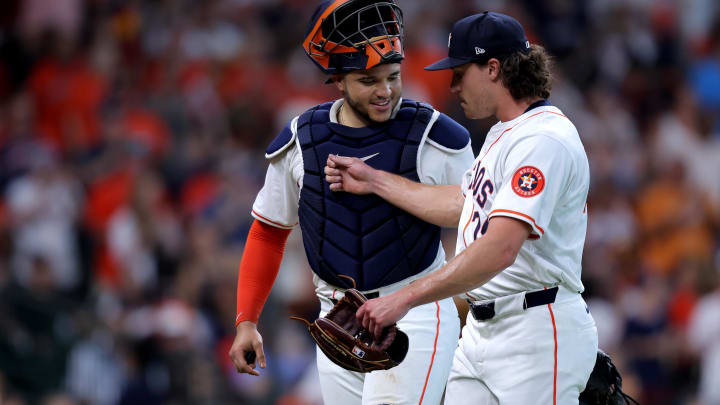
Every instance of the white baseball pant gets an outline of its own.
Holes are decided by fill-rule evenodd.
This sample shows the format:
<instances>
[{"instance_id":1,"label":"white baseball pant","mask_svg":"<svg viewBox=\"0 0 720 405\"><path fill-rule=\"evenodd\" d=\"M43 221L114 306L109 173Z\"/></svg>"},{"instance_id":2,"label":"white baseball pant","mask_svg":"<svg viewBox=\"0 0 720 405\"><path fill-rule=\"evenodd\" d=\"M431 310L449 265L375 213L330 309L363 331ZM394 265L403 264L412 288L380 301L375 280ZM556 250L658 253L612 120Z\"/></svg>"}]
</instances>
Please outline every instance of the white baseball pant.
<instances>
[{"instance_id":1,"label":"white baseball pant","mask_svg":"<svg viewBox=\"0 0 720 405\"><path fill-rule=\"evenodd\" d=\"M598 346L596 325L581 295L560 287L554 303L523 309L523 293L496 300L494 318L483 321L476 321L470 312L454 359L448 382L445 405L515 405L519 404L576 405L594 366Z\"/></svg>"}]
</instances>

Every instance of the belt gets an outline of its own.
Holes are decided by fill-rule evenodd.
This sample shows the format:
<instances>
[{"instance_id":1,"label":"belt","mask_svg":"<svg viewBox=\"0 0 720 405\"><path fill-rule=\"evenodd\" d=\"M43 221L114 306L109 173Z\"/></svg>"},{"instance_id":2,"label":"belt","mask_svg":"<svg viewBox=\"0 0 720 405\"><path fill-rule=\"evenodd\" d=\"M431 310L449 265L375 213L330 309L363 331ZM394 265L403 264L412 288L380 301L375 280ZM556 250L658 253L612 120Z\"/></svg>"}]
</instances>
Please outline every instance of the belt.
<instances>
[{"instance_id":1,"label":"belt","mask_svg":"<svg viewBox=\"0 0 720 405\"><path fill-rule=\"evenodd\" d=\"M373 292L364 294L365 296L368 300L378 298L379 296L379 292L377 291ZM337 304L338 300L333 298L330 299L333 304Z\"/></svg>"},{"instance_id":2,"label":"belt","mask_svg":"<svg viewBox=\"0 0 720 405\"><path fill-rule=\"evenodd\" d=\"M548 289L531 292L526 293L524 298L523 305L524 310L529 308L552 303L554 302L558 291L558 286ZM495 316L495 300L478 303L469 302L470 310L476 321L483 321L491 319Z\"/></svg>"}]
</instances>

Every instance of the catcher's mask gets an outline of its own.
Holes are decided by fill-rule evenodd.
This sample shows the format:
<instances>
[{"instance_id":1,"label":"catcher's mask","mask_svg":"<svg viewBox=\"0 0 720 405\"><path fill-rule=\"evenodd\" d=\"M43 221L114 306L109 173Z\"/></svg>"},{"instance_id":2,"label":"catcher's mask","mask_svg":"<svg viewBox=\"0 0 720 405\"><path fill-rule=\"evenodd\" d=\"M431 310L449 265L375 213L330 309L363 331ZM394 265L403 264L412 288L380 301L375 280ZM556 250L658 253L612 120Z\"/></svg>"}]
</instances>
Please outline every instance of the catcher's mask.
<instances>
[{"instance_id":1,"label":"catcher's mask","mask_svg":"<svg viewBox=\"0 0 720 405\"><path fill-rule=\"evenodd\" d=\"M303 44L304 51L323 72L330 75L357 70L368 69L383 63L398 63L405 57L402 46L403 32L402 11L393 0L330 0L322 3L316 10L310 22Z\"/></svg>"}]
</instances>

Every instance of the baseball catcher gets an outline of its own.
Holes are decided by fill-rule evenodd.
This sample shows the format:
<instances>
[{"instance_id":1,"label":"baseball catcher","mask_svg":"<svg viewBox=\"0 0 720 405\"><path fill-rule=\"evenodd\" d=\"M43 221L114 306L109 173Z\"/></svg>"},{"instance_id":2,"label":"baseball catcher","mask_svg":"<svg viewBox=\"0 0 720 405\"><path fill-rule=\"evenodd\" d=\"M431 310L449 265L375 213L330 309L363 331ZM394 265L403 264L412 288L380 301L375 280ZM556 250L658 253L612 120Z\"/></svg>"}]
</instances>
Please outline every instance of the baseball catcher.
<instances>
[{"instance_id":1,"label":"baseball catcher","mask_svg":"<svg viewBox=\"0 0 720 405\"><path fill-rule=\"evenodd\" d=\"M305 109L289 121L265 150L269 162L264 184L253 204L252 215L255 219L248 235L238 273L236 336L229 354L239 372L257 376L266 365L262 337L256 327L279 270L290 229L299 226L320 309L317 321L305 322L318 347L316 357L323 403L331 405L422 403L440 404L460 332L457 312L452 299L435 300L408 313L403 319L376 329L355 320L357 309L371 298L384 296L441 267L446 258L441 242L441 224L428 223L375 196L333 192L322 170L330 154L359 158L370 166L387 170L410 181L447 187L453 192L474 159L467 129L426 103L402 97L403 13L394 0L327 0L317 4L301 44L304 52L340 97Z\"/></svg>"},{"instance_id":2,"label":"baseball catcher","mask_svg":"<svg viewBox=\"0 0 720 405\"><path fill-rule=\"evenodd\" d=\"M326 356L336 364L345 369L364 373L377 370L386 370L394 367L401 363L407 354L409 341L407 335L394 325L385 328L381 336L375 338L371 332L364 328L356 318L356 312L367 299L363 294L354 288L346 290L344 297L338 301L326 316L317 319L311 323L304 319L297 317L290 317L305 323L312 337Z\"/></svg>"}]
</instances>

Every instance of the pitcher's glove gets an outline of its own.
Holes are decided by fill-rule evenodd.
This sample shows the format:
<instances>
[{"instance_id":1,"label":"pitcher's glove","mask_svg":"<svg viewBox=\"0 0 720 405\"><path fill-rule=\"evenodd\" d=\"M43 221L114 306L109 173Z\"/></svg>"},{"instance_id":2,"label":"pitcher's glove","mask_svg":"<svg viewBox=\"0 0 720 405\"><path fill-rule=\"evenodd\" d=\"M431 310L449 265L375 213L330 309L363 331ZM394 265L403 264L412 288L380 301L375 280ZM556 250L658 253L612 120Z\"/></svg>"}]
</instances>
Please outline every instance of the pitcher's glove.
<instances>
[{"instance_id":1,"label":"pitcher's glove","mask_svg":"<svg viewBox=\"0 0 720 405\"><path fill-rule=\"evenodd\" d=\"M628 405L632 402L639 405L638 402L626 394L622 392L622 378L612 361L609 355L598 349L595 366L590 376L585 389L580 395L579 400L579 405Z\"/></svg>"},{"instance_id":2,"label":"pitcher's glove","mask_svg":"<svg viewBox=\"0 0 720 405\"><path fill-rule=\"evenodd\" d=\"M336 364L345 369L363 373L378 370L385 370L395 367L403 361L407 353L409 343L408 336L394 325L385 328L381 337L376 339L370 332L363 327L356 317L356 312L367 299L362 293L353 288L347 290L343 298L338 301L325 317L317 319L311 323L304 319L295 317L290 318L305 322L313 339L326 356Z\"/></svg>"}]
</instances>

